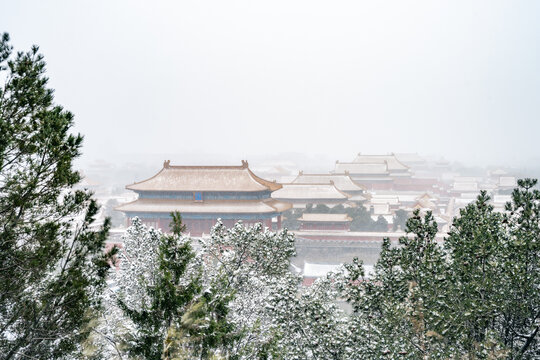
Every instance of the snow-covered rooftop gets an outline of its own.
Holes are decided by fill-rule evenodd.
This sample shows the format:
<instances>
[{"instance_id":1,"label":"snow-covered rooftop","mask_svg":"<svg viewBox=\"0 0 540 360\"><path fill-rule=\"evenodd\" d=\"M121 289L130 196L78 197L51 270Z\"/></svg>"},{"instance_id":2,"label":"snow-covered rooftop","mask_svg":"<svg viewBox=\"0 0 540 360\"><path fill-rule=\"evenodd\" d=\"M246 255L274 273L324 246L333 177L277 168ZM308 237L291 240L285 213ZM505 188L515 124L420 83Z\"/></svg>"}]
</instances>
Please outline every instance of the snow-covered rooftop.
<instances>
[{"instance_id":1,"label":"snow-covered rooftop","mask_svg":"<svg viewBox=\"0 0 540 360\"><path fill-rule=\"evenodd\" d=\"M327 199L348 200L351 196L337 189L334 184L327 183L325 184L309 184L291 183L289 184L283 184L282 188L272 193L272 198L279 199L289 199L293 200L306 199Z\"/></svg>"},{"instance_id":2,"label":"snow-covered rooftop","mask_svg":"<svg viewBox=\"0 0 540 360\"><path fill-rule=\"evenodd\" d=\"M268 190L272 191L282 188L280 184L268 181L258 177L249 170L247 161L243 161L241 166L171 166L167 160L161 171L152 177L146 180L126 186L127 189L138 191L223 191L244 192L263 191Z\"/></svg>"},{"instance_id":3,"label":"snow-covered rooftop","mask_svg":"<svg viewBox=\"0 0 540 360\"><path fill-rule=\"evenodd\" d=\"M338 189L345 192L350 191L364 191L365 187L361 185L355 183L352 179L348 174L305 174L301 171L296 178L291 182L296 183L302 183L306 184L311 183L333 183Z\"/></svg>"}]
</instances>

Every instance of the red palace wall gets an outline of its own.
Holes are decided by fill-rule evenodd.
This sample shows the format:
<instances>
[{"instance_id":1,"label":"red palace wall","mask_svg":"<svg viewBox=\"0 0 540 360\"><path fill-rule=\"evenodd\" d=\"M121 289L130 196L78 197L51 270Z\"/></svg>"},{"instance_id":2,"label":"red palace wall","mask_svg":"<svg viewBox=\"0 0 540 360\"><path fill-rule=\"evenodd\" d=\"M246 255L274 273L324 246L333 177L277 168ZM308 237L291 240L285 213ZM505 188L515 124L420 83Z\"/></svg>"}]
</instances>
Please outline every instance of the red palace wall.
<instances>
[{"instance_id":1,"label":"red palace wall","mask_svg":"<svg viewBox=\"0 0 540 360\"><path fill-rule=\"evenodd\" d=\"M186 227L186 233L190 233L191 236L200 236L203 234L209 234L211 229L216 223L218 219L183 219L183 222ZM170 232L170 219L146 219L141 219L145 225L160 229L165 232ZM245 221L247 220L242 220L243 225L253 225L257 223L261 223L268 228L272 228L272 223L271 219L262 219L257 221L253 220ZM222 220L222 223L228 228L232 227L240 220ZM130 225L130 221L128 218L128 226Z\"/></svg>"}]
</instances>

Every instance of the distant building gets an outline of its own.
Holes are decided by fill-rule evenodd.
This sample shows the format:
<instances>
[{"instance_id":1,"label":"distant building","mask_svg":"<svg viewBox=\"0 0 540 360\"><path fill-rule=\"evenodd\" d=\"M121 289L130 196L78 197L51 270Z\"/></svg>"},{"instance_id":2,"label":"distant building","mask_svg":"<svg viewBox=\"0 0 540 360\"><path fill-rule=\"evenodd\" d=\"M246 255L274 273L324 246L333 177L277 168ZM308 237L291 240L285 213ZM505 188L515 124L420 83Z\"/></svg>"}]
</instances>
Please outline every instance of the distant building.
<instances>
[{"instance_id":1,"label":"distant building","mask_svg":"<svg viewBox=\"0 0 540 360\"><path fill-rule=\"evenodd\" d=\"M344 162L336 161L334 172L336 174L348 174L356 182L367 187L368 190L387 190L393 188L394 179L410 177L412 174L409 167L399 161L394 154L386 155L363 155L359 153L352 162Z\"/></svg>"},{"instance_id":2,"label":"distant building","mask_svg":"<svg viewBox=\"0 0 540 360\"><path fill-rule=\"evenodd\" d=\"M241 219L246 224L262 223L268 227L272 228L272 219L276 219L277 227L281 228L281 214L292 206L271 198L272 192L281 189L282 185L258 177L250 171L247 161L242 161L242 166L173 166L166 160L161 171L149 179L126 186L126 188L138 194L138 200L116 207L130 218L137 216L147 225L168 231L171 219L170 213L176 211L180 213L189 233L194 236L199 236L204 233L208 233L219 217L229 227Z\"/></svg>"},{"instance_id":3,"label":"distant building","mask_svg":"<svg viewBox=\"0 0 540 360\"><path fill-rule=\"evenodd\" d=\"M328 230L349 231L352 220L347 214L309 213L304 213L298 220L301 222L300 231L309 230Z\"/></svg>"},{"instance_id":4,"label":"distant building","mask_svg":"<svg viewBox=\"0 0 540 360\"><path fill-rule=\"evenodd\" d=\"M425 158L416 153L394 153L395 157L402 163L406 165L415 169L423 169L427 167L427 162Z\"/></svg>"},{"instance_id":5,"label":"distant building","mask_svg":"<svg viewBox=\"0 0 540 360\"><path fill-rule=\"evenodd\" d=\"M349 201L362 202L366 201L370 196L366 192L366 187L357 183L355 183L348 173L342 174L306 174L300 171L297 177L291 183L310 184L319 184L326 183L333 184L337 189L350 195Z\"/></svg>"},{"instance_id":6,"label":"distant building","mask_svg":"<svg viewBox=\"0 0 540 360\"><path fill-rule=\"evenodd\" d=\"M311 184L295 183L291 183L287 184L283 184L282 188L272 193L272 198L292 204L294 208L304 208L309 204L317 205L322 204L331 207L348 202L352 195L350 195L341 191L332 183L315 183Z\"/></svg>"}]
</instances>

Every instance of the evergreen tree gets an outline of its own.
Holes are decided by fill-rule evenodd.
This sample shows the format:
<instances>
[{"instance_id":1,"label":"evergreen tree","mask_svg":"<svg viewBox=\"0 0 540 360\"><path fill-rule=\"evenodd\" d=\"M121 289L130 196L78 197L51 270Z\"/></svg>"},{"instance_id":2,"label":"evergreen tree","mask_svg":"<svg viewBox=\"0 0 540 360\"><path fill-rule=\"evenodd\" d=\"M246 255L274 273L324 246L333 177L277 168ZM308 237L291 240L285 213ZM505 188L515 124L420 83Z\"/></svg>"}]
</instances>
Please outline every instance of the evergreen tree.
<instances>
[{"instance_id":1,"label":"evergreen tree","mask_svg":"<svg viewBox=\"0 0 540 360\"><path fill-rule=\"evenodd\" d=\"M107 359L120 359L128 356L129 344L134 341L134 335L137 330L135 325L119 306L119 302L125 307L138 311L142 311L146 304L150 304L152 300L147 290L148 286L154 286L158 278L159 249L163 235L160 230L145 226L139 218L133 218L122 239L123 245L117 260L118 269L111 269L109 275L110 285L103 294L104 307L97 318L92 329L95 334L86 345L86 353L91 358L100 356Z\"/></svg>"},{"instance_id":2,"label":"evergreen tree","mask_svg":"<svg viewBox=\"0 0 540 360\"><path fill-rule=\"evenodd\" d=\"M486 192L482 191L475 202L460 211L460 216L454 220L449 236L445 240L444 247L449 258L447 271L445 273L447 287L441 300L444 305L445 330L444 335L447 340L455 345L454 354L467 354L468 358L483 358L494 348L500 348L500 339L496 333L496 328L495 324L501 320L500 305L507 301L504 297L504 289L509 287L500 281L505 277L503 264L506 251L507 236L502 225L503 215L494 212Z\"/></svg>"},{"instance_id":3,"label":"evergreen tree","mask_svg":"<svg viewBox=\"0 0 540 360\"><path fill-rule=\"evenodd\" d=\"M353 207L345 209L346 214L353 219L351 223L350 230L353 231L371 231L373 226L374 221L371 218L371 216L364 206L356 206L358 207Z\"/></svg>"},{"instance_id":4,"label":"evergreen tree","mask_svg":"<svg viewBox=\"0 0 540 360\"><path fill-rule=\"evenodd\" d=\"M405 230L406 226L407 219L409 218L409 215L406 210L400 209L399 209L395 212L393 220L393 231L397 231L399 229L403 231Z\"/></svg>"},{"instance_id":5,"label":"evergreen tree","mask_svg":"<svg viewBox=\"0 0 540 360\"><path fill-rule=\"evenodd\" d=\"M382 250L373 275L369 281L359 281L352 276L342 287L343 295L355 309L350 324L350 333L354 340L358 358L438 359L442 358L493 359L533 359L540 356L539 323L540 295L540 255L539 251L540 221L540 192L534 188L536 180L525 179L519 181L504 214L495 212L486 193L482 192L474 203L461 210L443 244L436 243L437 225L429 211L422 220L417 210L407 222L407 236L399 238L399 246L392 246L388 239L384 240Z\"/></svg>"},{"instance_id":6,"label":"evergreen tree","mask_svg":"<svg viewBox=\"0 0 540 360\"><path fill-rule=\"evenodd\" d=\"M501 292L502 315L498 333L506 348L510 349L512 358L519 359L531 359L540 357L540 214L540 191L535 188L538 180L532 179L518 180L518 187L512 191L512 202L507 204L503 222L508 239L503 249L503 255L500 264L502 268L501 286L505 291Z\"/></svg>"},{"instance_id":7,"label":"evergreen tree","mask_svg":"<svg viewBox=\"0 0 540 360\"><path fill-rule=\"evenodd\" d=\"M159 360L168 355L165 347L167 335L171 327L179 322L186 311L187 307L201 290L199 278L186 270L195 256L189 239L182 237L181 233L184 229L180 214L172 214L172 234L157 233L152 229L147 232L151 239L157 240L158 244L148 244L148 250L134 252L143 259L131 259L125 258L128 262L140 260L139 264L128 264L126 269L132 273L136 294L130 294L130 287L124 287L129 283L129 279L123 284L124 290L119 295L118 303L123 312L132 322L134 331L127 340L129 355ZM144 235L146 231L137 228L145 226L135 219L133 232ZM133 240L140 244L141 238ZM140 261L147 257L149 261Z\"/></svg>"},{"instance_id":8,"label":"evergreen tree","mask_svg":"<svg viewBox=\"0 0 540 360\"><path fill-rule=\"evenodd\" d=\"M207 286L214 290L217 299L225 299L227 310L227 320L233 327L226 328L229 333L223 332L222 339L221 353L234 358L256 357L271 350L274 342L273 321L265 304L275 289L276 283L290 274L290 258L295 255L294 236L286 230L275 232L270 231L259 223L252 226L245 226L240 222L228 230L219 220L212 230L210 239L203 239L201 255L206 261L204 280L208 281L212 279L220 279L211 281Z\"/></svg>"},{"instance_id":9,"label":"evergreen tree","mask_svg":"<svg viewBox=\"0 0 540 360\"><path fill-rule=\"evenodd\" d=\"M74 115L53 103L53 90L46 87L48 80L45 76L45 63L36 46L26 53L20 52L14 55L7 34L2 34L0 42L0 76L2 83L0 90L0 353L2 359L57 359L73 352L88 335L85 326L91 320L92 310L99 307L99 295L105 284L109 256L104 253L104 244L109 227L109 220L99 230L92 226L99 208L88 191L74 191L73 187L81 178L79 173L73 169L73 160L80 155L82 136L70 134Z\"/></svg>"},{"instance_id":10,"label":"evergreen tree","mask_svg":"<svg viewBox=\"0 0 540 360\"><path fill-rule=\"evenodd\" d=\"M387 232L388 230L388 221L381 215L379 215L372 228L373 228L374 231L383 232Z\"/></svg>"}]
</instances>

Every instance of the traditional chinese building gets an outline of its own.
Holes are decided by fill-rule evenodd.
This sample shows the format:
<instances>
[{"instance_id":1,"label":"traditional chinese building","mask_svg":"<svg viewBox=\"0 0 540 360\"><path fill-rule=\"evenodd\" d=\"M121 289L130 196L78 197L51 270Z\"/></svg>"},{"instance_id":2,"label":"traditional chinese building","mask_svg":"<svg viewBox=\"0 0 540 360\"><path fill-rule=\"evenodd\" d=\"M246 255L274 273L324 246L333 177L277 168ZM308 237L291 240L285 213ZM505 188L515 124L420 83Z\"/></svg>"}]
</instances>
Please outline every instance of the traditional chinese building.
<instances>
[{"instance_id":1,"label":"traditional chinese building","mask_svg":"<svg viewBox=\"0 0 540 360\"><path fill-rule=\"evenodd\" d=\"M300 171L297 177L291 182L293 183L314 184L329 183L334 185L339 191L352 195L347 201L364 202L369 198L369 194L366 193L366 188L363 186L354 182L348 173L342 174L306 174Z\"/></svg>"},{"instance_id":2,"label":"traditional chinese building","mask_svg":"<svg viewBox=\"0 0 540 360\"><path fill-rule=\"evenodd\" d=\"M334 172L336 174L348 174L355 182L365 186L370 190L393 189L394 179L410 177L412 174L409 167L400 162L394 154L386 155L368 155L358 154L352 162L344 162L336 161Z\"/></svg>"},{"instance_id":3,"label":"traditional chinese building","mask_svg":"<svg viewBox=\"0 0 540 360\"><path fill-rule=\"evenodd\" d=\"M301 183L290 183L288 184L283 184L282 188L272 193L272 198L292 204L294 208L304 208L309 204L317 205L322 204L329 207L333 207L339 204L346 204L352 196L339 190L336 187L333 183L324 183L320 184L314 183L307 184Z\"/></svg>"},{"instance_id":4,"label":"traditional chinese building","mask_svg":"<svg viewBox=\"0 0 540 360\"><path fill-rule=\"evenodd\" d=\"M247 161L242 161L242 166L170 166L170 161L166 161L161 171L149 179L126 186L126 188L138 193L138 200L119 206L117 210L124 212L128 218L139 217L145 224L168 231L171 219L170 214L176 211L180 213L189 233L194 236L199 236L204 233L208 233L219 217L225 225L230 227L240 220L245 224L261 223L271 228L273 218L278 228L281 227L281 213L290 208L289 204L271 198L272 192L280 189L283 185L260 178L250 171Z\"/></svg>"}]
</instances>

